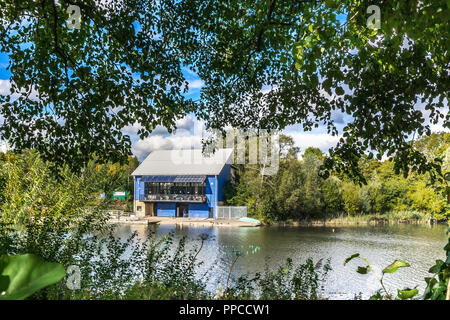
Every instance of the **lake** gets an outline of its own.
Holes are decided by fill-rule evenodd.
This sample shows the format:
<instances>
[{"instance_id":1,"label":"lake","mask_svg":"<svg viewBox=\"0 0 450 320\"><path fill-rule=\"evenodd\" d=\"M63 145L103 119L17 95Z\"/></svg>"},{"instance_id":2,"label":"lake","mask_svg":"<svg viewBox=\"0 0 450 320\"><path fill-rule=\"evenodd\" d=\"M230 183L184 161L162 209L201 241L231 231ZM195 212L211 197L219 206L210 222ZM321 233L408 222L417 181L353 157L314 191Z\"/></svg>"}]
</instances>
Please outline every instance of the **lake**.
<instances>
[{"instance_id":1,"label":"lake","mask_svg":"<svg viewBox=\"0 0 450 320\"><path fill-rule=\"evenodd\" d=\"M410 264L410 268L401 268L396 274L386 274L384 282L387 288L393 291L399 288L418 286L421 295L425 287L424 277L429 276L428 270L434 263L436 259L442 259L446 256L443 249L447 240L446 231L448 227L444 225L399 225L316 227L291 227L225 228L158 226L132 225L119 225L117 229L117 237L124 238L136 231L143 240L149 231L155 231L158 238L174 231L176 240L186 235L190 246L200 243L200 234L209 235L198 258L204 262L198 274L208 273L208 288L212 289L220 285L224 286L229 269L233 259L233 247L240 250L244 253L237 261L233 269L233 276L245 273L263 272L266 265L273 270L285 262L288 257L295 263L304 263L309 256L316 262L322 258L330 258L333 269L328 275L325 287L325 296L335 299L353 299L355 294L362 292L364 297L380 288L377 274L362 275L355 272L357 266L364 266L362 261L353 261L344 267L343 263L345 258L355 253L359 253L368 260L377 273L396 259L404 260Z\"/></svg>"}]
</instances>

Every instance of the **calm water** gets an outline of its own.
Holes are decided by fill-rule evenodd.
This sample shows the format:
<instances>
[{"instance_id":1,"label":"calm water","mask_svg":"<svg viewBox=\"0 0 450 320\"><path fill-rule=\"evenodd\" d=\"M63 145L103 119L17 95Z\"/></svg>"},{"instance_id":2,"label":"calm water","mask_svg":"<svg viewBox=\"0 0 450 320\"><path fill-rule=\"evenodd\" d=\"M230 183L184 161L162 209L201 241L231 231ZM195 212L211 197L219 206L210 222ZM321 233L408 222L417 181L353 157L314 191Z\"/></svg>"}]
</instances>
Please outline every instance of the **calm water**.
<instances>
[{"instance_id":1,"label":"calm water","mask_svg":"<svg viewBox=\"0 0 450 320\"><path fill-rule=\"evenodd\" d=\"M334 227L272 227L250 228L220 228L188 227L178 228L171 226L148 227L141 225L119 225L116 234L123 239L136 230L142 239L149 230L156 231L157 238L175 231L175 238L188 237L189 245L200 244L199 235L205 233L210 236L198 257L205 263L199 271L202 275L207 271L209 288L224 284L233 257L231 253L233 247L242 250L244 254L235 265L233 274L263 272L266 264L269 268L275 269L289 257L296 263L303 263L309 256L315 260L331 258L331 265L333 269L328 276L325 289L328 297L339 299L350 299L360 292L367 293L373 292L379 288L378 278L374 275L359 275L355 270L358 265L363 265L362 261L354 261L345 267L343 265L344 259L354 253L359 253L368 259L374 269L379 272L396 259L401 259L411 264L410 268L399 269L398 273L385 275L385 287L392 289L417 286L423 294L424 279L435 260L444 258L445 253L443 249L446 242L446 226L440 225L435 226L415 225ZM256 247L261 249L255 253L251 251Z\"/></svg>"}]
</instances>

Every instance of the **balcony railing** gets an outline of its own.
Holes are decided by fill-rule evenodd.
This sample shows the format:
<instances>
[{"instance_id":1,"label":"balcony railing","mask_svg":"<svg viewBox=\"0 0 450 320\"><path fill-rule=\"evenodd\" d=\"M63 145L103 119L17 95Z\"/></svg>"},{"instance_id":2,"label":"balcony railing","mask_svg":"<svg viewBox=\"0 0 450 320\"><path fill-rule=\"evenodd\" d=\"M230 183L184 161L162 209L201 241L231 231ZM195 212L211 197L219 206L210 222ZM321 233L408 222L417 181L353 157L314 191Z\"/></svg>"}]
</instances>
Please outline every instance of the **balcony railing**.
<instances>
[{"instance_id":1,"label":"balcony railing","mask_svg":"<svg viewBox=\"0 0 450 320\"><path fill-rule=\"evenodd\" d=\"M196 202L200 203L206 201L206 197L203 195L196 195L176 194L147 194L149 195L145 195L143 200L146 201L170 202Z\"/></svg>"}]
</instances>

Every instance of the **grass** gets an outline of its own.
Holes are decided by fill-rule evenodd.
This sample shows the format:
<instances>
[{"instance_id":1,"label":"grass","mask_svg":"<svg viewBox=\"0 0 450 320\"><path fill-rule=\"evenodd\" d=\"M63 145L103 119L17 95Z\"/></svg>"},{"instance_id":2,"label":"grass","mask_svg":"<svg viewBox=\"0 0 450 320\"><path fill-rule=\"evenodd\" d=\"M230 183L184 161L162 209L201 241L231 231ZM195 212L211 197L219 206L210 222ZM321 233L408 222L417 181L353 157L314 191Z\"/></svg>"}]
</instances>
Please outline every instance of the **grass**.
<instances>
[{"instance_id":1,"label":"grass","mask_svg":"<svg viewBox=\"0 0 450 320\"><path fill-rule=\"evenodd\" d=\"M332 217L320 219L311 219L293 220L291 219L284 222L277 223L275 224L298 225L346 225L369 224L395 224L404 223L417 224L428 223L431 216L428 214L416 211L393 211L382 214L371 214L350 216L346 215L341 215L337 217Z\"/></svg>"}]
</instances>

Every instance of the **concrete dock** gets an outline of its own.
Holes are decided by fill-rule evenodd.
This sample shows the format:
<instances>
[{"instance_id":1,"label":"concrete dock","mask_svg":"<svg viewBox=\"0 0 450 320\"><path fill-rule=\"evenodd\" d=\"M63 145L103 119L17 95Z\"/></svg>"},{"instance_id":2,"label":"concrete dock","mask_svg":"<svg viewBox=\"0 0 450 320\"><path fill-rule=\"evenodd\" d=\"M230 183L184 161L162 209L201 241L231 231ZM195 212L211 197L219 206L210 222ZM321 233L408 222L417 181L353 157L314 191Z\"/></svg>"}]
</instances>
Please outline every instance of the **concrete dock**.
<instances>
[{"instance_id":1,"label":"concrete dock","mask_svg":"<svg viewBox=\"0 0 450 320\"><path fill-rule=\"evenodd\" d=\"M262 224L258 223L244 221L228 219L199 218L186 218L176 217L178 218L170 217L159 217L147 217L139 219L139 221L147 221L148 224L173 225L176 225L181 227L186 226L192 226L215 227L256 227Z\"/></svg>"}]
</instances>

